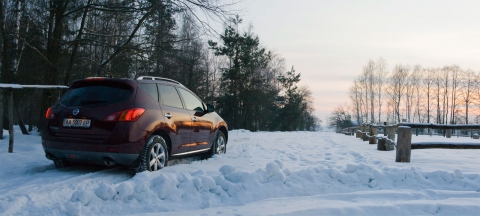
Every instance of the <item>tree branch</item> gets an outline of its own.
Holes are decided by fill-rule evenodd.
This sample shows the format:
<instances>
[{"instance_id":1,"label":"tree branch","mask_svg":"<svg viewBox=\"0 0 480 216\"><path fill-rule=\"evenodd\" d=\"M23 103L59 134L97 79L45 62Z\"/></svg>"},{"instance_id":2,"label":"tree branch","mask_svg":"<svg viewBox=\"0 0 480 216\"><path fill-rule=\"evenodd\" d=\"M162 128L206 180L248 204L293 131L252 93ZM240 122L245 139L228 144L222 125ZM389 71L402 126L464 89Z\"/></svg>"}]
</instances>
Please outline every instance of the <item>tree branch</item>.
<instances>
[{"instance_id":1,"label":"tree branch","mask_svg":"<svg viewBox=\"0 0 480 216\"><path fill-rule=\"evenodd\" d=\"M133 31L130 35L130 36L121 46L117 48L113 54L101 64L100 65L96 72L96 74L102 70L104 66L105 66L115 57L123 50L124 50L126 45L128 45L133 38L134 38L136 33L146 19L153 14L155 10L152 7L149 12L148 12L141 18Z\"/></svg>"}]
</instances>

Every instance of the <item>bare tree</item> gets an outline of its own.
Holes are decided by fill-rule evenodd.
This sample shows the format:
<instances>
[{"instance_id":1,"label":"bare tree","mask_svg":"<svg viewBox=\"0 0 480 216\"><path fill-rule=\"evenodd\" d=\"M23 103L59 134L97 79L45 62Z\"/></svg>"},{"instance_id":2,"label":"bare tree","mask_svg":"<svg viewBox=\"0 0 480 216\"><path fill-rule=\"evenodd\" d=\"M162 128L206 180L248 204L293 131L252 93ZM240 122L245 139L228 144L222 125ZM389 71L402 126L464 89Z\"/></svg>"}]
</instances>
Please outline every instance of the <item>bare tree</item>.
<instances>
[{"instance_id":1,"label":"bare tree","mask_svg":"<svg viewBox=\"0 0 480 216\"><path fill-rule=\"evenodd\" d=\"M464 104L465 108L465 124L469 124L469 110L470 106L473 102L472 97L475 89L476 81L477 76L476 76L475 72L471 70L468 70L460 76L460 95L461 99Z\"/></svg>"},{"instance_id":2,"label":"bare tree","mask_svg":"<svg viewBox=\"0 0 480 216\"><path fill-rule=\"evenodd\" d=\"M353 124L351 120L351 116L348 111L347 107L349 107L345 104L339 106L335 108L334 109L332 113L329 117L328 122L330 126L331 127L335 127L337 132L344 128L353 126Z\"/></svg>"},{"instance_id":3,"label":"bare tree","mask_svg":"<svg viewBox=\"0 0 480 216\"><path fill-rule=\"evenodd\" d=\"M412 74L409 74L405 83L405 113L406 119L409 123L411 120L411 119L413 104L415 90L416 80L415 73L410 73Z\"/></svg>"},{"instance_id":4,"label":"bare tree","mask_svg":"<svg viewBox=\"0 0 480 216\"><path fill-rule=\"evenodd\" d=\"M376 86L377 96L378 102L377 100L378 110L378 120L380 123L381 119L383 101L383 90L388 74L387 68L387 64L386 60L381 57L380 57L375 64L375 68Z\"/></svg>"},{"instance_id":5,"label":"bare tree","mask_svg":"<svg viewBox=\"0 0 480 216\"><path fill-rule=\"evenodd\" d=\"M401 106L402 96L404 95L406 87L407 77L408 79L409 70L408 66L406 66L399 64L401 65L396 65L394 69L390 78L390 84L388 88L389 89L388 93L393 104L393 109L394 115L396 115L397 122L401 122L401 109L400 111Z\"/></svg>"},{"instance_id":6,"label":"bare tree","mask_svg":"<svg viewBox=\"0 0 480 216\"><path fill-rule=\"evenodd\" d=\"M350 88L350 99L353 106L354 113L357 124L359 124L363 123L362 120L363 113L362 112L362 102L361 104L362 99L362 95L361 88L357 80L356 78Z\"/></svg>"},{"instance_id":7,"label":"bare tree","mask_svg":"<svg viewBox=\"0 0 480 216\"><path fill-rule=\"evenodd\" d=\"M431 110L430 105L431 104L430 99L432 96L432 91L436 74L436 70L429 68L430 69L426 69L422 70L424 71L426 75L423 80L423 82L425 93L427 98L426 102L427 106L426 114L427 118L427 123L430 123Z\"/></svg>"},{"instance_id":8,"label":"bare tree","mask_svg":"<svg viewBox=\"0 0 480 216\"><path fill-rule=\"evenodd\" d=\"M376 84L375 69L375 64L371 59L367 64L364 69L365 72L367 77L368 87L367 92L368 90L368 96L370 107L370 121L371 123L375 123L375 101L376 87L375 89Z\"/></svg>"},{"instance_id":9,"label":"bare tree","mask_svg":"<svg viewBox=\"0 0 480 216\"><path fill-rule=\"evenodd\" d=\"M435 123L439 124L443 123L441 121L442 112L441 108L442 98L442 83L443 85L442 78L441 69L434 69L435 73L435 75L433 78L433 92L434 96L433 100L435 104L436 108L435 121Z\"/></svg>"},{"instance_id":10,"label":"bare tree","mask_svg":"<svg viewBox=\"0 0 480 216\"><path fill-rule=\"evenodd\" d=\"M420 108L421 108L420 104L422 100L423 94L421 93L422 85L421 80L422 82L423 76L423 71L421 66L419 65L415 65L411 75L411 84L413 87L413 96L414 94L413 101L414 105L415 105L413 118L415 122L415 117L419 118L418 119L418 122L422 122L421 119Z\"/></svg>"},{"instance_id":11,"label":"bare tree","mask_svg":"<svg viewBox=\"0 0 480 216\"><path fill-rule=\"evenodd\" d=\"M443 94L442 104L441 113L441 118L440 120L442 124L446 124L448 121L447 116L448 118L449 104L449 94L450 82L451 68L449 67L444 67L441 71L441 78L440 76L441 82L441 86Z\"/></svg>"},{"instance_id":12,"label":"bare tree","mask_svg":"<svg viewBox=\"0 0 480 216\"><path fill-rule=\"evenodd\" d=\"M450 121L447 123L454 124L456 123L456 116L455 116L457 112L457 98L459 93L458 89L460 84L460 80L459 77L463 72L458 65L453 65L450 67L451 71L451 98L450 117Z\"/></svg>"}]
</instances>

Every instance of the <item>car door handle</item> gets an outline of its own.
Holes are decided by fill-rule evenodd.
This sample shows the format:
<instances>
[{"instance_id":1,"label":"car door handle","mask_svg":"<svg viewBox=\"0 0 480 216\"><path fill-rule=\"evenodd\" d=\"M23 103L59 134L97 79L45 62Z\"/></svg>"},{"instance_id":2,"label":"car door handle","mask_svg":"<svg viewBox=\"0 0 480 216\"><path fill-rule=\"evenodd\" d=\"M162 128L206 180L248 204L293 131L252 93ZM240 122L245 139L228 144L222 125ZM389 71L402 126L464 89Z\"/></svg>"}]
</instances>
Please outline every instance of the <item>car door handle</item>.
<instances>
[{"instance_id":1,"label":"car door handle","mask_svg":"<svg viewBox=\"0 0 480 216\"><path fill-rule=\"evenodd\" d=\"M172 117L173 117L170 113L166 113L168 114L163 115L169 119Z\"/></svg>"},{"instance_id":2,"label":"car door handle","mask_svg":"<svg viewBox=\"0 0 480 216\"><path fill-rule=\"evenodd\" d=\"M195 117L193 117L192 120L193 122L197 122L197 118Z\"/></svg>"}]
</instances>

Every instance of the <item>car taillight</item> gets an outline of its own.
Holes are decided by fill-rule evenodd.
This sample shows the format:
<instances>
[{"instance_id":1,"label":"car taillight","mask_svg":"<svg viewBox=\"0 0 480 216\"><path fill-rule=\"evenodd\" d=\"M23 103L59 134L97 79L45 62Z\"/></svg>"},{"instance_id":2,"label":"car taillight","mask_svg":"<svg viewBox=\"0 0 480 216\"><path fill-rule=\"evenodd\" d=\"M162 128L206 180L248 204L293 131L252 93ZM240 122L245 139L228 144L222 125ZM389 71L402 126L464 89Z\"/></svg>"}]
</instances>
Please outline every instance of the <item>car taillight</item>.
<instances>
[{"instance_id":1,"label":"car taillight","mask_svg":"<svg viewBox=\"0 0 480 216\"><path fill-rule=\"evenodd\" d=\"M48 108L46 112L45 117L48 119L54 119L55 117L55 116L52 109L50 108Z\"/></svg>"},{"instance_id":2,"label":"car taillight","mask_svg":"<svg viewBox=\"0 0 480 216\"><path fill-rule=\"evenodd\" d=\"M137 120L142 116L145 111L145 109L141 108L133 108L117 112L107 116L104 120L105 121L125 121L132 122Z\"/></svg>"}]
</instances>

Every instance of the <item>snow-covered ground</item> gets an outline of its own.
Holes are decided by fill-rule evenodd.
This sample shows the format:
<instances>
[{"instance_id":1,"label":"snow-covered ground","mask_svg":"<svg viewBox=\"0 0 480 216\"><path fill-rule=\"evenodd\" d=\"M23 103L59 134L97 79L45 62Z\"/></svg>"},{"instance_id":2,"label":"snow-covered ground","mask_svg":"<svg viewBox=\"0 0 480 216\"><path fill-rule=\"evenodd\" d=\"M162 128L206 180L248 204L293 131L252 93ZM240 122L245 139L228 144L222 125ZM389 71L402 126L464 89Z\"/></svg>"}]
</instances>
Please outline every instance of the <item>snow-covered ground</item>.
<instances>
[{"instance_id":1,"label":"snow-covered ground","mask_svg":"<svg viewBox=\"0 0 480 216\"><path fill-rule=\"evenodd\" d=\"M158 172L136 174L121 168L113 168L76 166L57 170L51 161L45 159L38 134L26 136L16 133L14 153L8 153L8 136L0 142L0 215L143 215L147 214L186 215L480 215L480 150L421 149L412 151L410 163L395 163L395 151L382 152L376 150L376 145L371 145L354 137L328 132L251 132L238 130L230 132L226 155L215 156L207 160L202 160L198 157L171 161L171 165ZM447 139L442 137L414 136L413 141L431 141L476 142L469 138L456 138Z\"/></svg>"}]
</instances>

